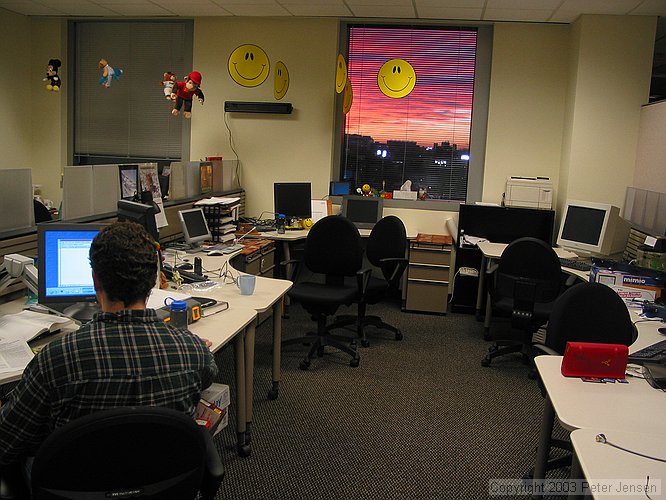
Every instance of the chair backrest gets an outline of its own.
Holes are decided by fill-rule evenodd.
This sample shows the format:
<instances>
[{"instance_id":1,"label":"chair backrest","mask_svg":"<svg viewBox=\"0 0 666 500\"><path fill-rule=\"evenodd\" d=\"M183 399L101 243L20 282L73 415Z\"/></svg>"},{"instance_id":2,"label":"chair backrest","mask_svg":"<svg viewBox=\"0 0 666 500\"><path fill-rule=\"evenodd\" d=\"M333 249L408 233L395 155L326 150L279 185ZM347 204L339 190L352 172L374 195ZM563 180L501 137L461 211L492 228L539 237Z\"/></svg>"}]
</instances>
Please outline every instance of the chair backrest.
<instances>
[{"instance_id":1,"label":"chair backrest","mask_svg":"<svg viewBox=\"0 0 666 500\"><path fill-rule=\"evenodd\" d=\"M307 268L313 272L335 277L354 276L362 266L363 258L363 251L359 232L355 225L347 218L333 215L325 217L316 222L310 230L306 240L304 262Z\"/></svg>"},{"instance_id":2,"label":"chair backrest","mask_svg":"<svg viewBox=\"0 0 666 500\"><path fill-rule=\"evenodd\" d=\"M165 498L194 499L201 485L205 467L207 430L197 425L190 416L171 409L151 407L123 407L94 413L74 420L51 433L37 451L32 469L33 499L84 499L130 498L130 491L141 498Z\"/></svg>"},{"instance_id":3,"label":"chair backrest","mask_svg":"<svg viewBox=\"0 0 666 500\"><path fill-rule=\"evenodd\" d=\"M366 245L366 255L370 263L374 266L381 268L386 280L390 282L400 279L400 276L395 276L394 270L400 264L396 263L390 266L383 266L380 259L395 258L404 258L406 255L406 251L408 243L405 227L401 219L395 216L386 216L376 223L371 232Z\"/></svg>"},{"instance_id":4,"label":"chair backrest","mask_svg":"<svg viewBox=\"0 0 666 500\"><path fill-rule=\"evenodd\" d=\"M567 341L594 342L630 345L635 338L636 333L627 308L623 301L616 292L606 285L598 283L581 283L573 286L564 292L556 301L552 309L548 325L545 344L560 354L564 353Z\"/></svg>"},{"instance_id":5,"label":"chair backrest","mask_svg":"<svg viewBox=\"0 0 666 500\"><path fill-rule=\"evenodd\" d=\"M515 240L509 244L502 254L498 265L495 292L505 297L512 297L517 300L539 303L546 303L554 301L559 294L562 280L559 258L551 246L539 239L528 237Z\"/></svg>"}]
</instances>

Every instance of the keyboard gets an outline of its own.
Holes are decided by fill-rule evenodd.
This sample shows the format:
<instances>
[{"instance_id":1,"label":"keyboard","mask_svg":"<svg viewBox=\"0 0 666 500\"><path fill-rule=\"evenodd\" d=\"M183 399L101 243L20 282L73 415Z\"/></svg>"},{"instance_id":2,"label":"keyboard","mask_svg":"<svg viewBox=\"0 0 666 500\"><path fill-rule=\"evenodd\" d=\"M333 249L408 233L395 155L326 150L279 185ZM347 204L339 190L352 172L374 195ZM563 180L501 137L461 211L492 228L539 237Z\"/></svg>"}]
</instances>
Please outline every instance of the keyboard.
<instances>
[{"instance_id":1,"label":"keyboard","mask_svg":"<svg viewBox=\"0 0 666 500\"><path fill-rule=\"evenodd\" d=\"M182 270L178 270L178 272L183 279L184 282L186 283L203 282L208 280L207 276L203 275L199 275L193 272L189 271ZM168 279L172 279L174 272L173 267L168 264L163 264L162 270Z\"/></svg>"},{"instance_id":2,"label":"keyboard","mask_svg":"<svg viewBox=\"0 0 666 500\"><path fill-rule=\"evenodd\" d=\"M580 260L576 260L564 258L560 258L560 266L582 271L590 271L591 267L591 264L585 261Z\"/></svg>"},{"instance_id":3,"label":"keyboard","mask_svg":"<svg viewBox=\"0 0 666 500\"><path fill-rule=\"evenodd\" d=\"M277 228L273 225L257 225L256 228L257 231L262 232L269 232L277 230L275 229Z\"/></svg>"},{"instance_id":4,"label":"keyboard","mask_svg":"<svg viewBox=\"0 0 666 500\"><path fill-rule=\"evenodd\" d=\"M666 339L644 348L629 355L629 362L652 361L656 361L666 357Z\"/></svg>"}]
</instances>

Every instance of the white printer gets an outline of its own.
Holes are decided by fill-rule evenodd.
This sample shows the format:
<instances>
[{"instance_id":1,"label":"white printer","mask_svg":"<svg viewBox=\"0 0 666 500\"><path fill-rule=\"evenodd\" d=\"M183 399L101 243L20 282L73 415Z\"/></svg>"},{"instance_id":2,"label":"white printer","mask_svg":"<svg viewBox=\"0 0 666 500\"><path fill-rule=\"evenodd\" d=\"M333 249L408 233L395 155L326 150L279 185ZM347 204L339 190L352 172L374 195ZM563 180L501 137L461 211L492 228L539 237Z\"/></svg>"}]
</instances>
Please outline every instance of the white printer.
<instances>
[{"instance_id":1,"label":"white printer","mask_svg":"<svg viewBox=\"0 0 666 500\"><path fill-rule=\"evenodd\" d=\"M534 177L512 176L507 178L504 201L504 206L523 207L546 209L552 209L552 200L553 196L552 181L546 177Z\"/></svg>"}]
</instances>

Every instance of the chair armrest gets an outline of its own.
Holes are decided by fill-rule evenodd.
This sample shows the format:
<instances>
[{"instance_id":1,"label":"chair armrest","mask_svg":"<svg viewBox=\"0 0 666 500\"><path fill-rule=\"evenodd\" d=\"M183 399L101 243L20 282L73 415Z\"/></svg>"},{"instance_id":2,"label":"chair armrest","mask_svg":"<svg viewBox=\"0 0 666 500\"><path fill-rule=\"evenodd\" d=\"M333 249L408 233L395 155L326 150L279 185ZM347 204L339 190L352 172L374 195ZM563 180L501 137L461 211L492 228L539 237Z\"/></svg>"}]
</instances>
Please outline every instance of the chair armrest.
<instances>
[{"instance_id":1,"label":"chair armrest","mask_svg":"<svg viewBox=\"0 0 666 500\"><path fill-rule=\"evenodd\" d=\"M212 437L208 429L203 428L201 429L205 436L206 444L206 462L204 474L200 490L202 500L210 500L214 499L225 474L222 462L220 458Z\"/></svg>"},{"instance_id":2,"label":"chair armrest","mask_svg":"<svg viewBox=\"0 0 666 500\"><path fill-rule=\"evenodd\" d=\"M383 271L390 270L388 280L392 285L397 281L398 281L404 272L408 265L408 259L403 257L398 258L386 258L380 259L380 264Z\"/></svg>"},{"instance_id":3,"label":"chair armrest","mask_svg":"<svg viewBox=\"0 0 666 500\"><path fill-rule=\"evenodd\" d=\"M360 297L364 297L366 293L368 284L372 273L372 270L369 268L365 268L360 270L356 272L357 286Z\"/></svg>"},{"instance_id":4,"label":"chair armrest","mask_svg":"<svg viewBox=\"0 0 666 500\"><path fill-rule=\"evenodd\" d=\"M23 479L19 464L13 464L11 465L0 468L0 500L18 500L22 498L21 493L23 489Z\"/></svg>"},{"instance_id":5,"label":"chair armrest","mask_svg":"<svg viewBox=\"0 0 666 500\"><path fill-rule=\"evenodd\" d=\"M288 260L282 261L278 264L284 271L284 275L286 280L292 281L296 275L301 262L301 260L295 259L290 259ZM291 273L287 272L291 269Z\"/></svg>"}]
</instances>

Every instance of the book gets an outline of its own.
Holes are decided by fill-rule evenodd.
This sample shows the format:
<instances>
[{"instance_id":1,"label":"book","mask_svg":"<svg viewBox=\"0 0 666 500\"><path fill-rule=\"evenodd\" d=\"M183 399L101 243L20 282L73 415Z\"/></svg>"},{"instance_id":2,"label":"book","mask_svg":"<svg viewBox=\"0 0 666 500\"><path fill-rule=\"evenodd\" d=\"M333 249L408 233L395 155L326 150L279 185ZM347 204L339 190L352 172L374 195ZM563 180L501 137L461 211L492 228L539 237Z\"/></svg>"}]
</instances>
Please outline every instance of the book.
<instances>
[{"instance_id":1,"label":"book","mask_svg":"<svg viewBox=\"0 0 666 500\"><path fill-rule=\"evenodd\" d=\"M10 314L0 317L0 332L2 332L2 337L13 340L21 340L28 342L41 335L47 333L52 333L64 328L75 327L75 322L70 318L37 312L29 310L25 310L18 313Z\"/></svg>"}]
</instances>

